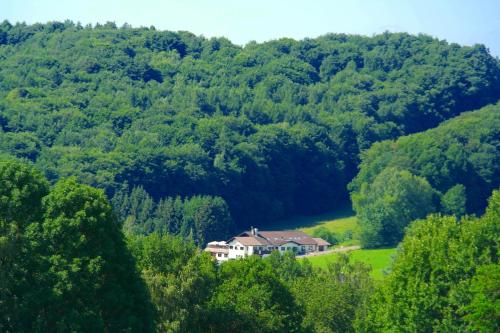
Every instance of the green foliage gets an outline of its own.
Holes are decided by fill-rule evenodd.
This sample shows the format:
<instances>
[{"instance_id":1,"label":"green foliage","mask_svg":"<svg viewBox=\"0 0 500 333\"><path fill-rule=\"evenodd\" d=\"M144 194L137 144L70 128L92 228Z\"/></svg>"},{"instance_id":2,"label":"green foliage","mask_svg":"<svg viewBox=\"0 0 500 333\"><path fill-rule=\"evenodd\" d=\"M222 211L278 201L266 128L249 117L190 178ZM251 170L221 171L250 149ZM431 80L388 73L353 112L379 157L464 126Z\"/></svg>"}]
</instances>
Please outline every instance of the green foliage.
<instances>
[{"instance_id":1,"label":"green foliage","mask_svg":"<svg viewBox=\"0 0 500 333\"><path fill-rule=\"evenodd\" d=\"M442 209L445 214L450 214L454 215L459 218L465 214L466 208L466 191L464 185L458 184L449 189L441 198L441 203Z\"/></svg>"},{"instance_id":2,"label":"green foliage","mask_svg":"<svg viewBox=\"0 0 500 333\"><path fill-rule=\"evenodd\" d=\"M296 303L294 298L287 286L273 269L258 257L250 257L244 260L236 260L221 264L220 279L209 305L212 312L212 320L209 331L233 331L256 332L300 332L302 316L302 310Z\"/></svg>"},{"instance_id":3,"label":"green foliage","mask_svg":"<svg viewBox=\"0 0 500 333\"><path fill-rule=\"evenodd\" d=\"M369 275L370 268L359 262L353 263L349 261L349 257L341 255L338 260L329 264L326 270L320 270L315 274L294 280L293 289L298 301L306 309L306 315L302 324L305 331L318 332L354 332L353 323L359 308L362 308L363 304L367 302L372 292L373 285Z\"/></svg>"},{"instance_id":4,"label":"green foliage","mask_svg":"<svg viewBox=\"0 0 500 333\"><path fill-rule=\"evenodd\" d=\"M387 168L380 173L368 187L365 183L359 192L352 196L354 209L356 210L360 227L360 236L362 245L369 248L385 245L395 245L403 238L405 227L414 220L423 217L436 210L434 190L425 179L413 175L405 170L401 171L395 168Z\"/></svg>"},{"instance_id":5,"label":"green foliage","mask_svg":"<svg viewBox=\"0 0 500 333\"><path fill-rule=\"evenodd\" d=\"M369 268L361 263L352 263L345 257L329 265L328 270L314 270L308 261L297 261L292 251L284 254L273 252L269 257L262 259L255 256L223 263L217 266L212 258L205 253L199 253L193 243L185 243L181 237L154 233L147 236L128 235L129 246L136 259L144 279L147 283L157 316L156 327L158 331L175 332L209 332L235 330L246 332L313 332L352 331L358 307L367 301L372 291L372 283L369 276Z\"/></svg>"},{"instance_id":6,"label":"green foliage","mask_svg":"<svg viewBox=\"0 0 500 333\"><path fill-rule=\"evenodd\" d=\"M456 118L446 122L435 128L425 132L402 137L395 141L386 141L374 144L371 148L363 153L359 173L350 185L351 195L355 196L362 191L363 186L369 186L384 169L391 168L406 170L417 176L425 178L433 188L443 194L443 213L463 215L463 204L467 213L481 213L486 205L486 201L492 190L498 187L500 183L500 143L499 139L500 117L500 104L494 104L483 108L477 111L465 113ZM448 190L452 191L446 194Z\"/></svg>"},{"instance_id":7,"label":"green foliage","mask_svg":"<svg viewBox=\"0 0 500 333\"><path fill-rule=\"evenodd\" d=\"M308 261L302 262L296 260L294 252L288 251L282 254L277 251L273 251L269 256L265 258L266 264L270 265L274 271L278 274L278 276L287 282L292 282L301 277L309 276L313 273L312 266Z\"/></svg>"},{"instance_id":8,"label":"green foliage","mask_svg":"<svg viewBox=\"0 0 500 333\"><path fill-rule=\"evenodd\" d=\"M3 214L0 225L2 250L0 264L0 274L2 278L0 285L0 327L2 331L30 332L55 331L118 331L122 330L137 331L150 331L152 318L146 290L136 271L134 262L126 248L124 240L111 208L103 192L84 185L77 184L74 179L62 180L48 193L47 181L29 166L16 162L0 162L0 180L3 184L2 189ZM16 252L15 256L9 255L9 246Z\"/></svg>"},{"instance_id":9,"label":"green foliage","mask_svg":"<svg viewBox=\"0 0 500 333\"><path fill-rule=\"evenodd\" d=\"M156 330L163 332L204 332L207 324L207 303L215 287L216 272L215 263L208 255L200 255L196 253L194 244L186 244L182 238L154 233L148 236L137 236L129 235L129 246L137 261L143 277L147 285L156 310Z\"/></svg>"},{"instance_id":10,"label":"green foliage","mask_svg":"<svg viewBox=\"0 0 500 333\"><path fill-rule=\"evenodd\" d=\"M222 198L209 196L196 196L182 200L180 197L173 198L169 197L162 199L156 204L153 199L142 187L134 187L129 195L123 190L117 193L112 200L114 207L124 222L123 229L136 234L149 234L153 232L176 234L194 240L201 248L209 241L229 238L235 230L234 222L230 214L228 205Z\"/></svg>"},{"instance_id":11,"label":"green foliage","mask_svg":"<svg viewBox=\"0 0 500 333\"><path fill-rule=\"evenodd\" d=\"M25 227L30 223L41 218L42 211L41 198L45 196L48 192L48 184L46 180L40 172L25 164L14 160L1 160L0 165L0 220L10 223L14 223L18 225L19 232L24 232Z\"/></svg>"},{"instance_id":12,"label":"green foliage","mask_svg":"<svg viewBox=\"0 0 500 333\"><path fill-rule=\"evenodd\" d=\"M199 196L195 196L186 201L184 205L184 215L185 223L194 225L196 230L196 239L199 244L203 246L210 241L217 240L219 237L223 239L228 239L234 231L233 221L230 215L228 207L225 201L221 197Z\"/></svg>"},{"instance_id":13,"label":"green foliage","mask_svg":"<svg viewBox=\"0 0 500 333\"><path fill-rule=\"evenodd\" d=\"M496 273L499 263L498 250L500 230L500 192L495 191L491 198L485 215L479 219L464 218L460 222L454 217L443 217L435 215L413 223L402 242L386 284L375 295L366 316L359 321L359 331L374 332L396 331L400 332L463 331L488 331L498 323L494 317L498 318L497 296L492 291L496 288L490 284Z\"/></svg>"},{"instance_id":14,"label":"green foliage","mask_svg":"<svg viewBox=\"0 0 500 333\"><path fill-rule=\"evenodd\" d=\"M13 160L1 160L0 165L0 331L21 330L20 323L24 322L23 312L27 306L26 300L21 297L29 288L33 288L29 275L25 272L32 270L31 253L27 253L26 249L29 241L26 236L26 229L32 223L41 219L43 212L41 199L48 193L48 183L38 171L27 165Z\"/></svg>"},{"instance_id":15,"label":"green foliage","mask_svg":"<svg viewBox=\"0 0 500 333\"><path fill-rule=\"evenodd\" d=\"M41 146L40 142L34 134L30 133L22 133L8 132L4 134L0 134L2 138L0 142L0 150L8 152L14 156L20 158L24 158L32 160L36 160L40 152Z\"/></svg>"},{"instance_id":16,"label":"green foliage","mask_svg":"<svg viewBox=\"0 0 500 333\"><path fill-rule=\"evenodd\" d=\"M464 319L468 322L470 327L477 332L497 332L500 328L500 291L498 287L498 281L500 281L500 265L497 263L482 266L478 268L476 273L471 282L471 288L472 298L470 304L464 307L466 315Z\"/></svg>"},{"instance_id":17,"label":"green foliage","mask_svg":"<svg viewBox=\"0 0 500 333\"><path fill-rule=\"evenodd\" d=\"M175 33L148 28L117 27L114 23L83 27L70 21L28 25L0 23L0 155L28 160L42 170L54 188L33 168L15 161L0 162L0 331L152 331L184 332L243 331L247 332L352 331L485 331L498 330L497 301L499 194L495 193L482 219L465 218L458 224L456 216L482 212L487 197L500 184L499 104L459 115L498 101L500 94L500 65L484 46L462 47L426 36L391 33L368 37L333 34L300 41L283 39L240 47L222 38L205 39L186 32ZM347 202L349 181L364 246L398 243L408 223L438 210L456 217L434 216L410 225L390 275L380 288L373 288L365 266L339 259L326 271L313 270L310 263L298 263L291 253L263 260L254 257L217 265L195 247L257 222L262 225L287 216L331 210ZM130 236L127 250L121 228L143 236ZM458 117L421 134L398 137L431 128L454 116ZM112 197L114 215L104 193ZM332 237L331 231L318 230L325 237Z\"/></svg>"},{"instance_id":18,"label":"green foliage","mask_svg":"<svg viewBox=\"0 0 500 333\"><path fill-rule=\"evenodd\" d=\"M345 239L339 239L340 237L336 234L333 232L329 231L326 227L322 226L321 227L314 229L312 233L312 236L316 237L321 238L329 242L330 244L335 245L344 240Z\"/></svg>"},{"instance_id":19,"label":"green foliage","mask_svg":"<svg viewBox=\"0 0 500 333\"><path fill-rule=\"evenodd\" d=\"M485 46L462 47L422 35L416 36L400 33L386 33L371 37L334 34L299 41L284 39L240 47L223 38L208 39L185 32L176 33L148 28L117 27L112 23L83 27L70 21L28 25L20 23L13 25L5 21L0 27L0 152L33 161L54 184L60 178L76 176L79 181L103 189L112 198L126 186L128 196L134 188L143 188L156 203L178 197L189 198L199 195L224 198L238 228L247 227L258 220L261 225L292 215L322 212L343 206L348 200L346 186L356 174L360 153L375 142L427 129L462 112L496 102L500 98L498 60L489 54ZM473 164L492 185L495 145L468 145L474 151ZM178 222L156 228L154 218L143 225L135 220L129 220L126 225L141 232L171 229L180 232ZM481 200L470 200L477 189L485 200L480 183L475 187L466 182L468 208L481 209ZM427 180L442 193L460 181L436 187L432 179ZM136 214L147 212L152 203L146 200ZM453 171L447 164L443 169ZM405 167L415 175L421 174Z\"/></svg>"},{"instance_id":20,"label":"green foliage","mask_svg":"<svg viewBox=\"0 0 500 333\"><path fill-rule=\"evenodd\" d=\"M374 280L382 280L386 277L388 272L390 272L390 268L395 254L397 250L396 248L384 248L380 249L365 249L353 250L346 253L349 257L349 262L360 262L371 268L370 275ZM307 258L308 262L314 267L323 269L327 269L329 265L337 260L345 254L341 253L329 253L320 255Z\"/></svg>"}]
</instances>

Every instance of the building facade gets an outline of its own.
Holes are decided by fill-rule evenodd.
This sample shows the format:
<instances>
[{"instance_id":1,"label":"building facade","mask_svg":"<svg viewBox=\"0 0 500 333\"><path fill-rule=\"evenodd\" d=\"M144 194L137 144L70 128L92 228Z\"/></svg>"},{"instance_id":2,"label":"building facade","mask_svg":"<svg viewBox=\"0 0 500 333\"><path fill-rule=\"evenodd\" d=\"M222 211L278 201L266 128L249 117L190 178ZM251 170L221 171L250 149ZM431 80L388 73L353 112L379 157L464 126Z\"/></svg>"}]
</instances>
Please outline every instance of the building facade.
<instances>
[{"instance_id":1,"label":"building facade","mask_svg":"<svg viewBox=\"0 0 500 333\"><path fill-rule=\"evenodd\" d=\"M256 227L250 230L242 233L230 239L226 242L209 242L205 251L209 252L219 261L223 261L242 258L252 255L257 255L264 256L268 255L273 251L277 251L283 253L287 251L291 251L299 255L327 250L331 244L320 238L314 238L300 231L259 231Z\"/></svg>"}]
</instances>

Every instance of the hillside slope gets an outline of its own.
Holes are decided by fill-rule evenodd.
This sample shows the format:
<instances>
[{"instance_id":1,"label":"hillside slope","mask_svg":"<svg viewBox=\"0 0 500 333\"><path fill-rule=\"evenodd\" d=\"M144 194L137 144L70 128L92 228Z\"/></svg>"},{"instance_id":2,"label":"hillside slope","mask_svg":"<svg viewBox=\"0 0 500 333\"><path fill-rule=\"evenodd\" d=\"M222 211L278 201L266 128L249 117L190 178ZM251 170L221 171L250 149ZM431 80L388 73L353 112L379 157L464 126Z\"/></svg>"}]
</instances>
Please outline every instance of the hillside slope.
<instances>
[{"instance_id":1,"label":"hillside slope","mask_svg":"<svg viewBox=\"0 0 500 333\"><path fill-rule=\"evenodd\" d=\"M496 101L500 98L498 60L492 57L484 46L464 47L429 37L387 33L372 37L332 34L300 41L283 39L240 47L223 38L208 39L185 32L158 31L153 28L117 28L112 24L84 27L70 22L27 25L3 22L0 26L0 152L30 160L52 181L74 175L82 182L104 189L110 197L142 187L156 203L164 197L208 195L223 197L239 227L257 222L261 224L295 214L306 214L331 210L349 199L346 186L356 174L360 151L377 141L427 129L461 113Z\"/></svg>"},{"instance_id":2,"label":"hillside slope","mask_svg":"<svg viewBox=\"0 0 500 333\"><path fill-rule=\"evenodd\" d=\"M386 141L374 144L370 149L363 153L359 173L350 185L352 192L353 206L356 211L361 230L362 242L365 246L392 245L400 241L407 224L416 219L423 218L429 213L438 212L459 217L465 214L480 213L486 207L487 201L493 190L500 187L500 104L485 107L477 111L465 113L431 130L399 138L395 141Z\"/></svg>"}]
</instances>

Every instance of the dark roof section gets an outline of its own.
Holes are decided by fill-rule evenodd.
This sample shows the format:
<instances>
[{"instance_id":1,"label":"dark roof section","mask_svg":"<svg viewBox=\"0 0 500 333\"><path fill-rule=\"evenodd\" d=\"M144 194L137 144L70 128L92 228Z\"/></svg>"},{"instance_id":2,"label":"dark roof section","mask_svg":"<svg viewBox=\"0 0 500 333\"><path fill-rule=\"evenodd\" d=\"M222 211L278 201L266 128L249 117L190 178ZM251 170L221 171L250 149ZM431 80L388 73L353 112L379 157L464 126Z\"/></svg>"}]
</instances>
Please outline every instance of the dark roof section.
<instances>
[{"instance_id":1,"label":"dark roof section","mask_svg":"<svg viewBox=\"0 0 500 333\"><path fill-rule=\"evenodd\" d=\"M274 244L279 244L285 241L293 241L300 245L317 245L313 238L301 231L259 231L258 234L266 239L270 242Z\"/></svg>"},{"instance_id":2,"label":"dark roof section","mask_svg":"<svg viewBox=\"0 0 500 333\"><path fill-rule=\"evenodd\" d=\"M332 245L330 243L326 241L321 238L313 238L314 242L315 240L318 246L328 246Z\"/></svg>"},{"instance_id":3,"label":"dark roof section","mask_svg":"<svg viewBox=\"0 0 500 333\"><path fill-rule=\"evenodd\" d=\"M328 246L332 244L320 238L314 238L301 231L294 230L282 231L257 231L257 228L252 230L243 232L237 236L230 239L228 242L234 239L238 240L242 244L246 246L263 245L279 246L288 242L293 242L299 245L311 245Z\"/></svg>"}]
</instances>

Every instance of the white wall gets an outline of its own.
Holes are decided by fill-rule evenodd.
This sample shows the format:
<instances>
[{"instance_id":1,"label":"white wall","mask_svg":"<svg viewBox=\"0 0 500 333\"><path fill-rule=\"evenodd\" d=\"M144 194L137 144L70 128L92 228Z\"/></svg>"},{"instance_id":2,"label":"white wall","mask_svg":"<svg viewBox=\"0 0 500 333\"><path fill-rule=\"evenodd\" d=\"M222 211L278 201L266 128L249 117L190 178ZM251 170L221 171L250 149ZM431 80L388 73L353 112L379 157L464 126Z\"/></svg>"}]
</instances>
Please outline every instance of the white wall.
<instances>
[{"instance_id":1,"label":"white wall","mask_svg":"<svg viewBox=\"0 0 500 333\"><path fill-rule=\"evenodd\" d=\"M229 255L227 256L224 255L227 253L222 253L218 252L220 253L215 253L214 255L217 261L222 262L220 261L225 261L229 260Z\"/></svg>"},{"instance_id":2,"label":"white wall","mask_svg":"<svg viewBox=\"0 0 500 333\"><path fill-rule=\"evenodd\" d=\"M245 246L236 240L232 240L232 241L228 243L229 249L228 259L234 259L243 258L247 256L253 255L258 250L254 250L259 246ZM281 254L287 251L291 251L302 252L302 246L293 242L288 242L279 246L278 245L278 250ZM305 245L305 252L312 252L317 251L317 245ZM274 250L274 246L260 246L263 248Z\"/></svg>"},{"instance_id":3,"label":"white wall","mask_svg":"<svg viewBox=\"0 0 500 333\"><path fill-rule=\"evenodd\" d=\"M229 253L228 257L229 259L233 259L244 258L247 254L248 256L248 248L239 242L235 240L232 240L232 241L228 243L229 247ZM253 254L253 250L252 248L252 252Z\"/></svg>"}]
</instances>

